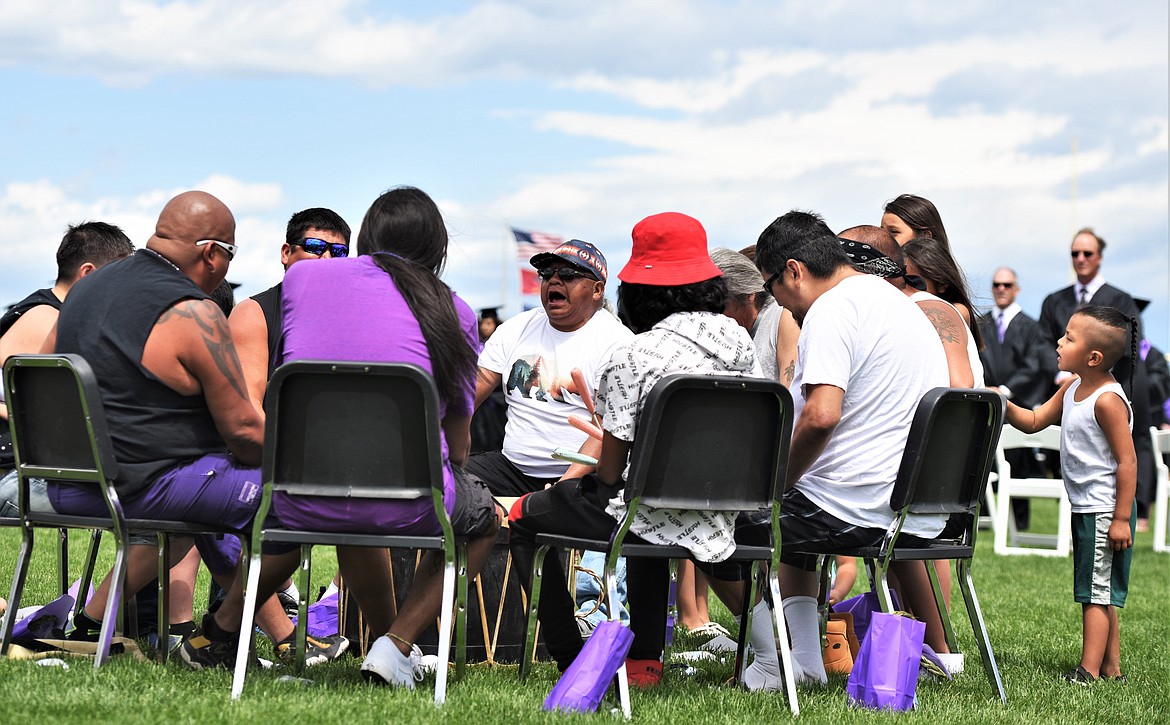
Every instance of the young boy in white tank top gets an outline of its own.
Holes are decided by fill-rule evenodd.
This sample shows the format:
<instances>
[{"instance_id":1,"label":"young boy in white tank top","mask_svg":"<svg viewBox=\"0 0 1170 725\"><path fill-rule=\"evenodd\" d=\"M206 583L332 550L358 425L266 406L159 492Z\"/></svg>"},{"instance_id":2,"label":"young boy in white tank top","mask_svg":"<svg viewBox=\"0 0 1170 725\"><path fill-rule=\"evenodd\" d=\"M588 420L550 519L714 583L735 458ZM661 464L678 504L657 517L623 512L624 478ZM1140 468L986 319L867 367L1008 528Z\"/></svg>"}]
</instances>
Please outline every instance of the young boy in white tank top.
<instances>
[{"instance_id":1,"label":"young boy in white tank top","mask_svg":"<svg viewBox=\"0 0 1170 725\"><path fill-rule=\"evenodd\" d=\"M1060 423L1062 476L1073 510L1074 598L1083 606L1083 645L1080 665L1063 677L1070 683L1088 685L1100 678L1122 681L1117 608L1125 605L1135 523L1136 456L1131 434L1132 412L1124 391L1109 370L1135 342L1135 322L1111 307L1085 306L1073 314L1057 347L1059 369L1078 376L1066 381L1053 397L1033 411L1008 403L1005 417L1012 426L1029 433Z\"/></svg>"}]
</instances>

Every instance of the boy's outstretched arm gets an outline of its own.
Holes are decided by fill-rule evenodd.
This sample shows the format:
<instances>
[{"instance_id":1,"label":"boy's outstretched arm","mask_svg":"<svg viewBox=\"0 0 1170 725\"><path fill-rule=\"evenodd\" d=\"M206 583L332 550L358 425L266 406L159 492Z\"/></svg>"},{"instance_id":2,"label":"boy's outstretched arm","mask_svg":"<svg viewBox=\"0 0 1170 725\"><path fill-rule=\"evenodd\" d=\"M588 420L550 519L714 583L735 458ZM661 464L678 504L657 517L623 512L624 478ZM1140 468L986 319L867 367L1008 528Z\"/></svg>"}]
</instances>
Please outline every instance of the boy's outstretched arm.
<instances>
[{"instance_id":1,"label":"boy's outstretched arm","mask_svg":"<svg viewBox=\"0 0 1170 725\"><path fill-rule=\"evenodd\" d=\"M1112 453L1117 463L1115 512L1107 534L1111 547L1118 552L1133 545L1130 521L1136 488L1137 465L1135 449L1129 426L1129 411L1124 401L1116 394L1105 393L1099 397L1094 408L1095 417L1105 435Z\"/></svg>"},{"instance_id":2,"label":"boy's outstretched arm","mask_svg":"<svg viewBox=\"0 0 1170 725\"><path fill-rule=\"evenodd\" d=\"M1006 400L1005 418L1010 425L1026 433L1033 433L1053 425L1059 424L1061 419L1064 393L1075 378L1065 381L1051 398L1032 410L1019 406Z\"/></svg>"}]
</instances>

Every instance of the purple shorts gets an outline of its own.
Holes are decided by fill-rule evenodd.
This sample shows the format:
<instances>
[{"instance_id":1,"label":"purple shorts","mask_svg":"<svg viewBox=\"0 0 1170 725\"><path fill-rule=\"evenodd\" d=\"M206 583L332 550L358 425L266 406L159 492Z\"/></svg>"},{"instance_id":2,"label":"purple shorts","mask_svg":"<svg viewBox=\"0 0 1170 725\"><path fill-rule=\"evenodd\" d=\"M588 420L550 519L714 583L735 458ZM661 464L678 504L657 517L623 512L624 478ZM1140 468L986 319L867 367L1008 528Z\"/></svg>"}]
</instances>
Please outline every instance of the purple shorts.
<instances>
[{"instance_id":1,"label":"purple shorts","mask_svg":"<svg viewBox=\"0 0 1170 725\"><path fill-rule=\"evenodd\" d=\"M240 466L233 457L225 453L207 455L176 467L160 475L149 487L134 497L122 500L124 513L129 518L143 518L218 525L241 529L249 525L259 504L262 490L260 469ZM48 491L50 502L56 512L79 515L108 516L108 511L100 492L95 486L53 482L49 481ZM208 536L195 536L196 545L209 570L216 574L228 574L234 571L240 555L240 543L235 537Z\"/></svg>"}]
</instances>

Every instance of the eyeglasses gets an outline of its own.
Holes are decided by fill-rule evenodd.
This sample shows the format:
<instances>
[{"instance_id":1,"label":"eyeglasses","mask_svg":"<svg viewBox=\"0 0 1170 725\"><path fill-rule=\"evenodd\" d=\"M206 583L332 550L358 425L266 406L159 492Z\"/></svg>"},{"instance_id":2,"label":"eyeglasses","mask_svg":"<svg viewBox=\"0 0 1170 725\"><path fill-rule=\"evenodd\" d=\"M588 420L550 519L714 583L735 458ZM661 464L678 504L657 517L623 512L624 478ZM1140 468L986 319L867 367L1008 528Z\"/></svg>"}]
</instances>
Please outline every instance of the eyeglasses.
<instances>
[{"instance_id":1,"label":"eyeglasses","mask_svg":"<svg viewBox=\"0 0 1170 725\"><path fill-rule=\"evenodd\" d=\"M300 246L308 252L317 256L321 256L327 251L330 253L332 258L344 258L348 256L348 245L337 243L331 243L318 238L305 238L298 241L291 243L296 246Z\"/></svg>"},{"instance_id":2,"label":"eyeglasses","mask_svg":"<svg viewBox=\"0 0 1170 725\"><path fill-rule=\"evenodd\" d=\"M1086 259L1090 259L1095 256L1096 253L1092 251L1076 250L1070 252L1070 257L1075 259L1079 256L1084 256Z\"/></svg>"},{"instance_id":3,"label":"eyeglasses","mask_svg":"<svg viewBox=\"0 0 1170 725\"><path fill-rule=\"evenodd\" d=\"M781 273L777 272L772 275L766 279L763 285L764 291L769 294L773 294L773 287L775 283L780 277Z\"/></svg>"},{"instance_id":4,"label":"eyeglasses","mask_svg":"<svg viewBox=\"0 0 1170 725\"><path fill-rule=\"evenodd\" d=\"M1003 288L1004 289L1009 289L1015 287L1015 282L996 282L992 281L992 287L995 289Z\"/></svg>"},{"instance_id":5,"label":"eyeglasses","mask_svg":"<svg viewBox=\"0 0 1170 725\"><path fill-rule=\"evenodd\" d=\"M567 283L579 278L583 278L595 281L597 281L593 275L583 270L573 267L564 266L566 267L542 267L537 269L537 275L542 281L547 281L556 276L563 282Z\"/></svg>"},{"instance_id":6,"label":"eyeglasses","mask_svg":"<svg viewBox=\"0 0 1170 725\"><path fill-rule=\"evenodd\" d=\"M203 240L195 241L195 246L205 246L209 244L214 244L224 249L228 255L230 261L233 259L237 252L237 246L223 241L211 239L207 239Z\"/></svg>"}]
</instances>

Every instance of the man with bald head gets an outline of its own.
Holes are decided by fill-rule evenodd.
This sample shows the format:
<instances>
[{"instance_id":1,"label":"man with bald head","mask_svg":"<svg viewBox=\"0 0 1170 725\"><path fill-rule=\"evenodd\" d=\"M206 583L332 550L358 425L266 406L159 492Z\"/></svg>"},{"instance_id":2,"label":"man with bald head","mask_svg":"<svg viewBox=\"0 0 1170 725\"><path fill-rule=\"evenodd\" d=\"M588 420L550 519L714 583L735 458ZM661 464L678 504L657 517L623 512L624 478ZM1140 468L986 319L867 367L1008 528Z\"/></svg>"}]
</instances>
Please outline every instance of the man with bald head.
<instances>
[{"instance_id":1,"label":"man with bald head","mask_svg":"<svg viewBox=\"0 0 1170 725\"><path fill-rule=\"evenodd\" d=\"M126 516L246 527L260 502L260 470L264 417L250 400L225 316L210 296L225 277L236 251L234 215L220 200L205 192L190 190L168 201L145 248L125 259L103 267L79 282L66 299L50 342L58 353L78 353L87 359L98 381L120 474L115 482ZM106 515L102 495L91 487L51 481L48 493L54 509L67 514ZM234 538L197 537L195 543L209 569L225 586L230 585L239 559L239 544ZM278 640L289 632L268 632Z\"/></svg>"}]
</instances>

